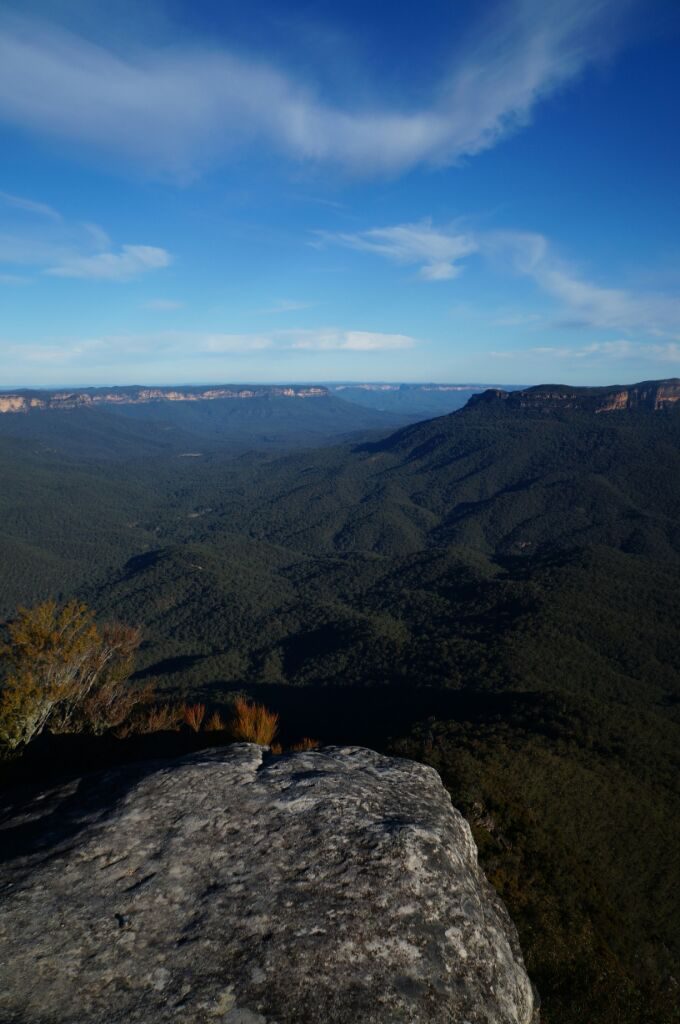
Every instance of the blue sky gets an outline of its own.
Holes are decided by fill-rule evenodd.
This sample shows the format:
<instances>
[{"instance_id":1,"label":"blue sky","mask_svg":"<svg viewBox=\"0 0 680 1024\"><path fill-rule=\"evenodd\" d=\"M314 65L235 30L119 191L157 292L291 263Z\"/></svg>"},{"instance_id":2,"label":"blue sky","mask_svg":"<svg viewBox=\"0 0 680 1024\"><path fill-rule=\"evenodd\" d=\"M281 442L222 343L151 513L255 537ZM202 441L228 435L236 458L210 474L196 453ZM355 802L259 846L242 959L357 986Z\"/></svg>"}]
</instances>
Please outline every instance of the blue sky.
<instances>
[{"instance_id":1,"label":"blue sky","mask_svg":"<svg viewBox=\"0 0 680 1024\"><path fill-rule=\"evenodd\" d=\"M359 380L608 383L680 375L680 8L664 0L506 0L502 2L338 3L321 0L235 5L204 1L159 3L5 0L0 19L0 387L143 383Z\"/></svg>"}]
</instances>

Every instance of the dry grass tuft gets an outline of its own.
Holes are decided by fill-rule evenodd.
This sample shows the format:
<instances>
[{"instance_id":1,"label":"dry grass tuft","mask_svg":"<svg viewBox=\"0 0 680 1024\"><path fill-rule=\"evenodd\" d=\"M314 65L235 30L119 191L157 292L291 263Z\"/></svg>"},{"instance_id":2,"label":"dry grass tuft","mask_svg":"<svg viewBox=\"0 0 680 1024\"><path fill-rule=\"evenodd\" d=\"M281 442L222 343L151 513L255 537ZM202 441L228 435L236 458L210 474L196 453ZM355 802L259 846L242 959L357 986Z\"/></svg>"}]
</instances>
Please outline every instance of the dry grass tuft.
<instances>
[{"instance_id":1,"label":"dry grass tuft","mask_svg":"<svg viewBox=\"0 0 680 1024\"><path fill-rule=\"evenodd\" d=\"M184 717L184 721L196 734L200 731L206 712L206 705L199 703L192 705L185 705L183 713Z\"/></svg>"},{"instance_id":2,"label":"dry grass tuft","mask_svg":"<svg viewBox=\"0 0 680 1024\"><path fill-rule=\"evenodd\" d=\"M183 719L183 707L175 705L161 705L150 708L147 714L144 731L151 732L174 731L178 730Z\"/></svg>"},{"instance_id":3,"label":"dry grass tuft","mask_svg":"<svg viewBox=\"0 0 680 1024\"><path fill-rule=\"evenodd\" d=\"M234 739L270 747L278 731L279 725L279 715L270 711L262 705L249 703L245 698L238 697L234 704L235 718L231 725L231 731Z\"/></svg>"},{"instance_id":4,"label":"dry grass tuft","mask_svg":"<svg viewBox=\"0 0 680 1024\"><path fill-rule=\"evenodd\" d=\"M319 748L320 744L318 740L309 737L305 737L296 744L292 745L289 749L292 752L303 752Z\"/></svg>"},{"instance_id":5,"label":"dry grass tuft","mask_svg":"<svg viewBox=\"0 0 680 1024\"><path fill-rule=\"evenodd\" d=\"M214 711L204 724L204 731L209 732L221 732L226 730L226 724L219 713L220 712Z\"/></svg>"},{"instance_id":6,"label":"dry grass tuft","mask_svg":"<svg viewBox=\"0 0 680 1024\"><path fill-rule=\"evenodd\" d=\"M130 719L124 722L115 730L114 735L121 740L133 735L142 735L160 732L178 731L183 720L183 707L175 705L156 705L139 709L137 713L132 715Z\"/></svg>"}]
</instances>

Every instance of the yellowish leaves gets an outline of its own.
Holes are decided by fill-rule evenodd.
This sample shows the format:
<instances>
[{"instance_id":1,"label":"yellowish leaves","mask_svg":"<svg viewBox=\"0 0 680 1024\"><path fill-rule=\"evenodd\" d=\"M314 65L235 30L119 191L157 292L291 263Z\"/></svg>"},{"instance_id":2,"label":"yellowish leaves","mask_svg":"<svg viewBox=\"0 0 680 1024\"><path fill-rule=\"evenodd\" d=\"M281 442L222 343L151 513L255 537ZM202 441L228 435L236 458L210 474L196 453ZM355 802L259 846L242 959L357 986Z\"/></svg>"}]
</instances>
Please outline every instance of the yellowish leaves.
<instances>
[{"instance_id":1,"label":"yellowish leaves","mask_svg":"<svg viewBox=\"0 0 680 1024\"><path fill-rule=\"evenodd\" d=\"M134 655L141 638L139 631L122 625L96 626L93 612L80 602L71 601L60 608L55 601L47 601L31 609L20 608L12 621L6 624L7 640L0 644L0 659L2 666L2 689L0 693L0 742L11 748L27 743L48 725L54 731L75 731L81 729L99 732L121 723L141 697L128 683L134 664Z\"/></svg>"}]
</instances>

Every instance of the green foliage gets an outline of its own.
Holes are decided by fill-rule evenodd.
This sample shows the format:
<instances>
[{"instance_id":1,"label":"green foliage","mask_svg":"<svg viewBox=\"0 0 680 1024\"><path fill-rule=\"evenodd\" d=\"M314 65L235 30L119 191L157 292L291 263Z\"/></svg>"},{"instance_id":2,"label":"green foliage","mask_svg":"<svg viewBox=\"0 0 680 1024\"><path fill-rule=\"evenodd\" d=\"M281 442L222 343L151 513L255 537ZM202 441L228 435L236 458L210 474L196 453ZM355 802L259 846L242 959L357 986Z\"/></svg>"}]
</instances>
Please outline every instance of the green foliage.
<instances>
[{"instance_id":1,"label":"green foliage","mask_svg":"<svg viewBox=\"0 0 680 1024\"><path fill-rule=\"evenodd\" d=\"M542 1020L549 1024L581 1024L585 1020L609 1024L631 1021L659 1024L677 1020L677 991L673 981L677 960L676 904L680 834L677 793L669 774L677 732L659 719L635 720L621 707L587 699L576 701L527 695L497 714L451 721L426 721L390 748L396 753L421 759L441 772L454 802L470 819L484 870L505 901L519 930L528 969L543 999Z\"/></svg>"}]
</instances>

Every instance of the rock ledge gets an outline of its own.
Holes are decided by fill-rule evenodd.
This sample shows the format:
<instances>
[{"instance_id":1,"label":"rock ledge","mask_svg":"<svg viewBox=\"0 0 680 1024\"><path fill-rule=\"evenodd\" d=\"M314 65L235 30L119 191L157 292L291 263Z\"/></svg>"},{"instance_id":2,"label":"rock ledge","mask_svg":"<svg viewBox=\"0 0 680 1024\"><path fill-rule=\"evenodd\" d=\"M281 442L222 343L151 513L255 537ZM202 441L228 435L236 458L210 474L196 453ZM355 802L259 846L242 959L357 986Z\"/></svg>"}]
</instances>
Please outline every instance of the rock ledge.
<instances>
[{"instance_id":1,"label":"rock ledge","mask_svg":"<svg viewBox=\"0 0 680 1024\"><path fill-rule=\"evenodd\" d=\"M224 1022L228 1024L401 1024L531 1024L537 1013L512 921L477 865L477 853L467 824L454 808L435 770L359 748L331 748L274 758L255 745L239 744L171 761L140 764L75 781L12 807L0 831L0 1019L6 1024L79 1024Z\"/></svg>"}]
</instances>

